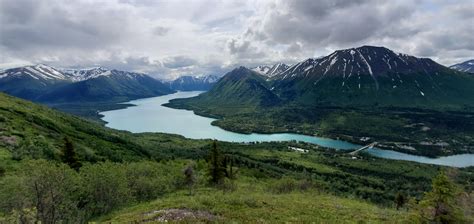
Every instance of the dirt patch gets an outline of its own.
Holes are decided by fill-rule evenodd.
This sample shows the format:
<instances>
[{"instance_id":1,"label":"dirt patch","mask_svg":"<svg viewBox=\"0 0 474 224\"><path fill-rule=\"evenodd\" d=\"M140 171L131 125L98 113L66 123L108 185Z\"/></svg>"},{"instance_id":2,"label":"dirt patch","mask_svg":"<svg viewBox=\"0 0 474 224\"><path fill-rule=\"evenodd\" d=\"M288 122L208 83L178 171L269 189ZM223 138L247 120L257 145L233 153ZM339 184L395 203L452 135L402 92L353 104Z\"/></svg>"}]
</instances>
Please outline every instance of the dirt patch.
<instances>
[{"instance_id":1,"label":"dirt patch","mask_svg":"<svg viewBox=\"0 0 474 224\"><path fill-rule=\"evenodd\" d=\"M141 222L170 222L191 221L198 221L209 222L218 221L219 217L207 211L203 211L187 209L163 209L161 210L157 210L149 212L144 214L144 218Z\"/></svg>"},{"instance_id":2,"label":"dirt patch","mask_svg":"<svg viewBox=\"0 0 474 224\"><path fill-rule=\"evenodd\" d=\"M15 146L17 146L18 142L16 137L14 136L0 136L0 143L2 143L6 145Z\"/></svg>"}]
</instances>

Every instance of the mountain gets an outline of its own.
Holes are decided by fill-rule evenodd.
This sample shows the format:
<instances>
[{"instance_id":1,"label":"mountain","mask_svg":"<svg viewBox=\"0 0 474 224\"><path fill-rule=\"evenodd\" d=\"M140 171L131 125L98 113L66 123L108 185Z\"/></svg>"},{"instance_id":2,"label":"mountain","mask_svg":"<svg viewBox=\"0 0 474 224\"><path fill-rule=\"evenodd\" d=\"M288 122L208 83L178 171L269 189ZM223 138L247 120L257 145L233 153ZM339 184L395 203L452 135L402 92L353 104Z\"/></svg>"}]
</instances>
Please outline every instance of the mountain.
<instances>
[{"instance_id":1,"label":"mountain","mask_svg":"<svg viewBox=\"0 0 474 224\"><path fill-rule=\"evenodd\" d=\"M461 63L450 66L451 69L454 69L463 72L474 73L474 58L473 60L469 60Z\"/></svg>"},{"instance_id":2,"label":"mountain","mask_svg":"<svg viewBox=\"0 0 474 224\"><path fill-rule=\"evenodd\" d=\"M38 96L45 92L58 87L71 83L71 76L60 71L52 67L40 64L33 66L28 66L10 69L0 72L0 91L29 100L36 100Z\"/></svg>"},{"instance_id":3,"label":"mountain","mask_svg":"<svg viewBox=\"0 0 474 224\"><path fill-rule=\"evenodd\" d=\"M210 89L219 79L219 77L212 75L209 75L205 76L182 76L174 80L169 82L169 85L171 89L181 91L206 91Z\"/></svg>"},{"instance_id":4,"label":"mountain","mask_svg":"<svg viewBox=\"0 0 474 224\"><path fill-rule=\"evenodd\" d=\"M259 73L260 74L268 77L272 77L277 75L287 70L289 67L288 65L281 63L277 63L276 65L270 66L265 65L259 66L256 67L251 69L252 70Z\"/></svg>"},{"instance_id":5,"label":"mountain","mask_svg":"<svg viewBox=\"0 0 474 224\"><path fill-rule=\"evenodd\" d=\"M83 81L78 81L55 89L44 94L38 98L39 101L44 102L63 102L67 103L76 102L125 101L135 99L163 95L175 92L161 82L145 74L114 70L109 70L99 69L104 72L100 73L95 69L88 72L83 72L83 76L72 76L78 80L83 79Z\"/></svg>"},{"instance_id":6,"label":"mountain","mask_svg":"<svg viewBox=\"0 0 474 224\"><path fill-rule=\"evenodd\" d=\"M119 101L125 101L139 98L157 96L175 92L161 82L144 74L115 70L110 70L100 67L88 69L77 69L79 70L67 69L61 70L45 65L36 65L17 68L9 69L0 73L0 91L22 98L34 101L49 103L61 103Z\"/></svg>"},{"instance_id":7,"label":"mountain","mask_svg":"<svg viewBox=\"0 0 474 224\"><path fill-rule=\"evenodd\" d=\"M268 71L269 72L271 68L272 67L265 65L260 65L258 66L250 69L262 75L266 75Z\"/></svg>"},{"instance_id":8,"label":"mountain","mask_svg":"<svg viewBox=\"0 0 474 224\"><path fill-rule=\"evenodd\" d=\"M272 78L272 91L286 101L295 101L303 105L350 105L354 106L361 105L378 105L412 107L421 106L425 107L452 106L458 106L474 103L474 79L465 73L456 72L427 58L418 58L404 54L398 54L384 47L363 46L363 47L339 50L325 57L314 59L309 59L296 64Z\"/></svg>"},{"instance_id":9,"label":"mountain","mask_svg":"<svg viewBox=\"0 0 474 224\"><path fill-rule=\"evenodd\" d=\"M243 67L239 67L226 74L213 86L211 90L196 97L192 98L171 100L173 105L177 105L181 102L188 102L188 99L199 105L208 105L212 107L216 106L220 109L227 109L231 108L242 109L249 109L262 106L265 107L275 105L281 102L278 96L270 91L266 77L250 69Z\"/></svg>"},{"instance_id":10,"label":"mountain","mask_svg":"<svg viewBox=\"0 0 474 224\"><path fill-rule=\"evenodd\" d=\"M101 67L94 67L96 68L80 69L66 69L62 70L62 71L70 76L72 81L76 82L81 81L87 80L89 79L96 78L102 75L107 74L108 69Z\"/></svg>"},{"instance_id":11,"label":"mountain","mask_svg":"<svg viewBox=\"0 0 474 224\"><path fill-rule=\"evenodd\" d=\"M410 107L437 108L454 107L459 108L474 104L474 78L466 73L455 71L439 64L428 58L420 58L394 52L384 47L364 46L361 47L335 51L330 55L316 59L310 58L285 69L285 65L280 65L282 71L268 79L267 76L278 64L271 68L262 66L250 70L242 67L227 74L207 93L187 101L191 103L198 98L202 108L207 107L204 102L215 105L220 104L252 102L252 106L273 105L277 102L290 103L295 105L312 107L317 105L330 106L387 106Z\"/></svg>"}]
</instances>

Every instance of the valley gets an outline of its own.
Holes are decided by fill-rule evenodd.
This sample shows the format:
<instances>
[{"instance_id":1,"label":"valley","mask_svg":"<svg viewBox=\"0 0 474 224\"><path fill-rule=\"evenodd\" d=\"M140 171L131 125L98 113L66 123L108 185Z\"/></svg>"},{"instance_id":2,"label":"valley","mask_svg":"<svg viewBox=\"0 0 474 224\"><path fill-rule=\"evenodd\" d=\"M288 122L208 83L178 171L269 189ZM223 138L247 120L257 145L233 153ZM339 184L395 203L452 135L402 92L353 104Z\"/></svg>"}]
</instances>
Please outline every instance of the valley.
<instances>
[{"instance_id":1,"label":"valley","mask_svg":"<svg viewBox=\"0 0 474 224\"><path fill-rule=\"evenodd\" d=\"M423 98L387 99L394 105L372 101L356 100L351 104L342 97L329 97L334 104L326 104L324 100L307 100L314 93L289 91L286 84L277 77L297 67L279 64L272 67L262 67L257 71L239 67L219 79L182 78L174 88L211 88L207 91L177 92L164 83L142 74L107 69L83 70L63 74L61 84L50 84L50 89L36 89L31 77L43 86L59 71L43 65L12 70L2 73L4 87L11 87L10 83L20 83L15 89L2 90L41 104L37 104L1 93L0 100L0 223L41 221L82 223L86 221L115 222L177 221L232 222L289 221L308 222L316 220L343 223L349 220L382 223L398 220L402 223L425 219L424 206L430 200L426 193L436 188L436 180L445 178L449 187L463 193L451 195L458 220L473 220L471 211L473 171L473 113L469 101L433 104ZM213 158L220 167L216 167L222 182L211 184ZM348 152L377 141L377 146L354 154ZM453 73L454 80L463 79L469 86L471 78L463 73ZM367 81L372 87L365 94L382 87L384 82ZM403 107L408 99L414 99L414 106ZM31 90L34 86L34 95L20 95ZM358 86L348 79L346 86ZM302 211L295 204L309 207ZM413 90L402 94L421 94ZM369 98L355 94L360 100Z\"/></svg>"},{"instance_id":2,"label":"valley","mask_svg":"<svg viewBox=\"0 0 474 224\"><path fill-rule=\"evenodd\" d=\"M197 97L171 100L166 106L181 109L193 110L196 114L218 118L213 124L228 130L243 133L270 133L287 132L341 139L359 144L364 144L363 139L380 142L379 147L411 154L433 157L474 152L474 123L473 94L474 76L447 68L429 59L397 54L386 48L380 47L364 46L362 47L336 51L328 56L317 59L308 59L289 67L285 71L269 77L244 67L237 68L227 74L209 91Z\"/></svg>"},{"instance_id":3,"label":"valley","mask_svg":"<svg viewBox=\"0 0 474 224\"><path fill-rule=\"evenodd\" d=\"M303 143L292 142L286 143L271 142L265 143L240 143L218 142L218 147L226 157L232 158L235 175L220 191L207 185L206 160L212 141L187 139L179 135L152 133L133 134L103 127L98 124L0 93L0 171L0 184L5 187L0 189L0 220L10 220L16 217L31 218L28 212L34 202L19 196L31 194L28 186L42 180L48 181L45 186L56 190L69 200L83 200L81 195L95 196L86 192L93 192L96 188L113 188L115 193L102 195L101 197L121 197L120 201L101 202L101 198L93 198L89 201L63 208L66 212L83 211L82 215L69 217L118 222L147 219L148 215L142 215L163 208L188 208L192 210L209 212L223 221L240 220L257 221L265 214L285 220L345 220L349 216L357 220L369 219L374 222L383 222L413 214L404 210L397 211L393 207L394 199L398 193L411 198L422 198L424 192L430 190L430 181L438 172L439 166L377 158L365 153L359 154L355 160L345 152ZM61 161L63 136L67 136L73 144L78 159L84 165L77 174ZM447 169L454 180L467 192L471 192L472 167L457 169ZM181 172L190 162L195 164L197 182L192 196L186 196L187 191ZM294 206L287 208L288 203L297 200L303 205L312 204L325 208L323 213L310 212L307 217L300 216L300 209ZM79 180L87 185L77 185L73 195L61 193L60 189L74 183ZM309 153L302 153L289 149L288 146L307 149ZM65 180L59 183L55 182L54 175L62 175ZM236 200L241 194L250 195L247 199ZM140 182L134 183L137 172L141 177ZM151 177L147 172L152 169L158 169ZM96 203L107 203L107 207L99 207ZM216 194L225 196L218 200L214 199ZM13 200L19 200L25 203L16 205ZM10 209L15 209L21 213L9 213ZM337 208L346 208L341 215ZM140 191L131 191L139 186ZM102 179L108 182L94 182ZM30 172L32 166L36 172ZM44 200L49 200L46 194Z\"/></svg>"},{"instance_id":4,"label":"valley","mask_svg":"<svg viewBox=\"0 0 474 224\"><path fill-rule=\"evenodd\" d=\"M58 224L239 223L366 224L474 224L474 0L449 1L429 0L408 1L340 0L101 0L0 0L0 224Z\"/></svg>"},{"instance_id":5,"label":"valley","mask_svg":"<svg viewBox=\"0 0 474 224\"><path fill-rule=\"evenodd\" d=\"M171 109L162 105L174 99L187 98L204 93L196 90L196 92L179 92L174 94L158 97L136 100L127 103L135 106L123 109L101 112L102 118L107 123L106 126L112 128L120 130L124 130L136 133L156 132L178 134L190 139L213 139L230 142L251 143L257 142L286 141L289 145L293 141L314 144L318 147L330 148L349 152L365 145L371 139L357 139L358 145L349 143L345 141L300 134L286 133L283 131L280 133L237 133L224 130L214 125L218 120L211 118L195 115L192 111ZM427 157L405 154L387 150L381 150L377 144L376 148L367 149L366 152L377 157L400 160L414 161L424 163L458 167L474 166L474 154L460 154L456 156L449 156L432 159ZM394 147L403 147L402 142Z\"/></svg>"}]
</instances>

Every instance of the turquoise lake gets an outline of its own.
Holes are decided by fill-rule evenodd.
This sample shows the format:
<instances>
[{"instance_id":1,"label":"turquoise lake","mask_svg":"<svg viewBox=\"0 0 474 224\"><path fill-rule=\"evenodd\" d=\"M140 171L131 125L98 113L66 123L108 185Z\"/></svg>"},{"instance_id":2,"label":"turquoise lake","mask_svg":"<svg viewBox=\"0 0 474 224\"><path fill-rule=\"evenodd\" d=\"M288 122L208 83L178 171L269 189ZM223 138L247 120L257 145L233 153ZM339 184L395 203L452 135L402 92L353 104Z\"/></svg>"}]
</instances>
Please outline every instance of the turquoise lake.
<instances>
[{"instance_id":1,"label":"turquoise lake","mask_svg":"<svg viewBox=\"0 0 474 224\"><path fill-rule=\"evenodd\" d=\"M193 91L191 92L180 92L173 94L163 96L134 100L126 103L137 105L123 109L101 112L102 119L107 122L106 126L114 129L130 131L134 133L151 132L156 132L178 134L191 139L215 139L223 141L236 142L257 142L280 141L290 141L295 140L315 144L325 147L346 150L356 149L362 146L339 140L303 135L287 133L275 134L243 134L227 131L210 124L216 119L195 115L193 111L173 109L161 105L172 99L179 98L186 98L199 95L202 91ZM423 163L460 167L474 166L474 154L465 154L436 158L434 159L421 156L417 156L388 150L383 150L376 148L372 148L365 151L377 157L391 159L413 161Z\"/></svg>"}]
</instances>

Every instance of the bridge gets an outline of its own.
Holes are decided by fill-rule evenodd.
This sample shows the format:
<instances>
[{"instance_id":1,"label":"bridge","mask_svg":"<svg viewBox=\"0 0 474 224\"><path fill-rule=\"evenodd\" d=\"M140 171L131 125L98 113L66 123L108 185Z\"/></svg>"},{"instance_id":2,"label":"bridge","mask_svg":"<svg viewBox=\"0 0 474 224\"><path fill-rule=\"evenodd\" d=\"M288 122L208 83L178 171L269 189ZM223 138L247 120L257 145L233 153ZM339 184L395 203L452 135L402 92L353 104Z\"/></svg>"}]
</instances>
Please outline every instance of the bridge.
<instances>
[{"instance_id":1,"label":"bridge","mask_svg":"<svg viewBox=\"0 0 474 224\"><path fill-rule=\"evenodd\" d=\"M374 142L370 144L360 148L356 150L349 153L350 155L354 155L358 153L358 152L368 148L373 148L377 143L378 142Z\"/></svg>"}]
</instances>

